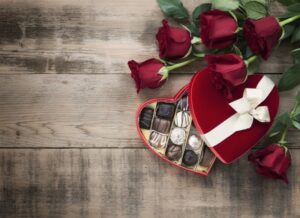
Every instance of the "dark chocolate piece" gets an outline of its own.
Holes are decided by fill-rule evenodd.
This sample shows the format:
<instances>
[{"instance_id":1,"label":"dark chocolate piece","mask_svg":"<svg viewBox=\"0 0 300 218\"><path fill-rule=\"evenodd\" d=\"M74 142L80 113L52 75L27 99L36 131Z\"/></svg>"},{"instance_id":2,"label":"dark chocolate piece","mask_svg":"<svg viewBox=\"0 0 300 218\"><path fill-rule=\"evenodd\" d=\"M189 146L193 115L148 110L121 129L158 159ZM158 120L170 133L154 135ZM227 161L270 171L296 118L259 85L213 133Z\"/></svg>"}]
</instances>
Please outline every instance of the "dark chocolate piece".
<instances>
[{"instance_id":1,"label":"dark chocolate piece","mask_svg":"<svg viewBox=\"0 0 300 218\"><path fill-rule=\"evenodd\" d=\"M198 156L197 155L194 151L190 150L186 150L184 153L183 159L183 163L188 166L192 166L196 164L198 160Z\"/></svg>"},{"instance_id":2,"label":"dark chocolate piece","mask_svg":"<svg viewBox=\"0 0 300 218\"><path fill-rule=\"evenodd\" d=\"M158 131L156 132L164 133L165 133L165 134L169 132L170 127L171 123L170 121L158 118L155 118L153 122L153 124L152 129Z\"/></svg>"},{"instance_id":3,"label":"dark chocolate piece","mask_svg":"<svg viewBox=\"0 0 300 218\"><path fill-rule=\"evenodd\" d=\"M173 118L175 110L175 105L171 103L158 103L157 109L156 113L157 117L165 119L170 120Z\"/></svg>"},{"instance_id":4,"label":"dark chocolate piece","mask_svg":"<svg viewBox=\"0 0 300 218\"><path fill-rule=\"evenodd\" d=\"M187 111L189 108L188 100L188 96L186 95L187 96L183 96L178 105L179 109L182 110Z\"/></svg>"},{"instance_id":5,"label":"dark chocolate piece","mask_svg":"<svg viewBox=\"0 0 300 218\"><path fill-rule=\"evenodd\" d=\"M166 155L168 158L168 159L172 160L176 160L180 159L182 153L182 149L181 146L173 145L169 145L167 149Z\"/></svg>"},{"instance_id":6,"label":"dark chocolate piece","mask_svg":"<svg viewBox=\"0 0 300 218\"><path fill-rule=\"evenodd\" d=\"M152 108L144 108L141 112L140 116L139 123L140 128L146 129L150 129L151 125L151 123L154 111Z\"/></svg>"}]
</instances>

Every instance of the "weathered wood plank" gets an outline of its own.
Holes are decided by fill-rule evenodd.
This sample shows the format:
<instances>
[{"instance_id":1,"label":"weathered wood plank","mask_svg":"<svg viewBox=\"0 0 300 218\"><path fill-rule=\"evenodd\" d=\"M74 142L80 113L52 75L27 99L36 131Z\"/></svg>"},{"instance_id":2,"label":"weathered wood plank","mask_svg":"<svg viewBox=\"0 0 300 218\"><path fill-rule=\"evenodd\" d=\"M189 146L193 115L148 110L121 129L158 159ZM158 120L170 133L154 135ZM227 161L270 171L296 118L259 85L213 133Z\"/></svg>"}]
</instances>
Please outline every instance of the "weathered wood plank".
<instances>
[{"instance_id":1,"label":"weathered wood plank","mask_svg":"<svg viewBox=\"0 0 300 218\"><path fill-rule=\"evenodd\" d=\"M103 0L97 2L89 0L83 2L66 0L46 1L13 1L5 0L0 3L0 42L1 46L0 55L0 74L50 73L81 74L129 73L126 64L129 59L143 60L153 56L157 57L155 42L155 34L163 17L155 0L149 1L126 0L120 1ZM268 61L263 64L261 70L266 73L281 73L292 63L288 53L292 47L286 45L279 48ZM185 0L185 4L190 11L197 5L203 1L193 1ZM278 3L274 3L271 10L273 14L280 14L283 9ZM193 72L197 67L188 72Z\"/></svg>"},{"instance_id":2,"label":"weathered wood plank","mask_svg":"<svg viewBox=\"0 0 300 218\"><path fill-rule=\"evenodd\" d=\"M45 217L54 218L73 217L71 218L100 217L130 218L137 217L197 217L210 218L217 217L246 218L259 217L266 218L270 217L287 218L300 216L300 204L299 200L300 190L299 184L300 162L300 150L292 150L293 166L288 173L290 184L286 185L280 182L266 179L257 175L252 166L245 158L231 165L224 165L218 162L208 177L200 177L175 168L163 162L146 150L126 149L99 149L21 150L10 150L0 149L0 218L36 218Z\"/></svg>"},{"instance_id":3,"label":"weathered wood plank","mask_svg":"<svg viewBox=\"0 0 300 218\"><path fill-rule=\"evenodd\" d=\"M179 89L189 82L191 75L171 75L171 79L161 89L155 90L146 90L137 95L135 89L134 84L129 75L43 75L2 75L0 78L0 85L1 89L0 96L0 147L47 147L143 147L143 146L136 132L135 119L135 112L139 104L150 98L159 97L171 97L175 95ZM295 91L281 94L281 110L290 108L294 101ZM291 138L292 146L299 146L299 134L296 132L291 132ZM272 79L277 80L279 76L273 75Z\"/></svg>"}]
</instances>

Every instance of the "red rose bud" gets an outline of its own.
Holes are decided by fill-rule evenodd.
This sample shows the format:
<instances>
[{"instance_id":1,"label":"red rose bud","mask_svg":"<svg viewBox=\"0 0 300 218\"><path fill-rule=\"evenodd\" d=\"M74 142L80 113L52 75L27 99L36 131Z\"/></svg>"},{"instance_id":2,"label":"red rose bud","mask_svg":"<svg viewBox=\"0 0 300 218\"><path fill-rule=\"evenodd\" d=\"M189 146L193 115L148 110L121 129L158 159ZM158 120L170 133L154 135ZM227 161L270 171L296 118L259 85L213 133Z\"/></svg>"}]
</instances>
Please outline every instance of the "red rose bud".
<instances>
[{"instance_id":1,"label":"red rose bud","mask_svg":"<svg viewBox=\"0 0 300 218\"><path fill-rule=\"evenodd\" d=\"M208 67L210 70L212 81L216 88L222 92L228 99L232 98L231 90L232 92L233 87L240 85L244 82L247 74L246 65L243 59L239 56L235 54L224 54L220 55L205 55L205 59L208 63Z\"/></svg>"},{"instance_id":2,"label":"red rose bud","mask_svg":"<svg viewBox=\"0 0 300 218\"><path fill-rule=\"evenodd\" d=\"M192 38L191 37L190 32L183 28L172 27L167 24L169 23L165 20L162 21L163 26L159 28L158 33L157 31L156 37L159 48L159 50L160 58L165 59L179 59L185 57L189 52L191 48L191 42Z\"/></svg>"},{"instance_id":3,"label":"red rose bud","mask_svg":"<svg viewBox=\"0 0 300 218\"><path fill-rule=\"evenodd\" d=\"M246 20L245 24L244 25L244 36L246 40L248 45L252 51L253 53L261 55L263 59L267 60L271 54L273 47L277 45L282 34L282 29L279 23L276 18L272 16L268 16L258 20L254 20L250 19Z\"/></svg>"},{"instance_id":4,"label":"red rose bud","mask_svg":"<svg viewBox=\"0 0 300 218\"><path fill-rule=\"evenodd\" d=\"M156 59L150 59L138 64L136 61L132 60L128 62L128 65L131 71L131 76L134 80L136 84L137 93L138 92L142 89L146 88L150 88L152 89L157 88L161 86L165 83L167 76L167 70L163 70L165 66L162 62Z\"/></svg>"},{"instance_id":5,"label":"red rose bud","mask_svg":"<svg viewBox=\"0 0 300 218\"><path fill-rule=\"evenodd\" d=\"M271 144L263 149L255 152L254 153L249 155L248 158L249 161L255 164L256 168L256 172L263 176L268 177L274 179L278 179L283 181L288 184L288 178L287 180L286 172L289 167L291 163L291 158L290 153L285 150L284 148L279 145L275 144Z\"/></svg>"},{"instance_id":6,"label":"red rose bud","mask_svg":"<svg viewBox=\"0 0 300 218\"><path fill-rule=\"evenodd\" d=\"M203 12L200 16L200 36L203 43L207 48L215 48L220 49L228 46L233 44L236 40L237 36L236 37L236 33L238 26L236 20L228 13L218 10L210 10L212 11Z\"/></svg>"}]
</instances>

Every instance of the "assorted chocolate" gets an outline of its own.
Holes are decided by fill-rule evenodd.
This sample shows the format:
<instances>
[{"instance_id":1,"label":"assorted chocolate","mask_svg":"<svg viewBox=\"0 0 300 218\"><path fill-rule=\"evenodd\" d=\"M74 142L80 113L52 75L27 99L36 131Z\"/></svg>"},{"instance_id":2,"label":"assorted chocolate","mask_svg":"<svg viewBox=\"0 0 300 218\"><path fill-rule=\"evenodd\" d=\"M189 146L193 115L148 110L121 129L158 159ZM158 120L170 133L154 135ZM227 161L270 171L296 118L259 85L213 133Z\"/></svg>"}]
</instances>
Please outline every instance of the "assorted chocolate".
<instances>
[{"instance_id":1,"label":"assorted chocolate","mask_svg":"<svg viewBox=\"0 0 300 218\"><path fill-rule=\"evenodd\" d=\"M183 145L185 141L186 137L186 133L185 129L176 127L177 128L175 128L171 130L170 139L173 144L178 145Z\"/></svg>"},{"instance_id":2,"label":"assorted chocolate","mask_svg":"<svg viewBox=\"0 0 300 218\"><path fill-rule=\"evenodd\" d=\"M155 111L151 108L144 108L141 112L139 122L140 128L146 129L150 129L153 116L154 112Z\"/></svg>"},{"instance_id":3,"label":"assorted chocolate","mask_svg":"<svg viewBox=\"0 0 300 218\"><path fill-rule=\"evenodd\" d=\"M161 102L149 104L141 111L139 119L139 124L145 137L149 143L158 153L177 164L198 171L208 171L216 157L204 143L194 125L189 108L187 91L183 95L179 101L175 103L165 102Z\"/></svg>"}]
</instances>

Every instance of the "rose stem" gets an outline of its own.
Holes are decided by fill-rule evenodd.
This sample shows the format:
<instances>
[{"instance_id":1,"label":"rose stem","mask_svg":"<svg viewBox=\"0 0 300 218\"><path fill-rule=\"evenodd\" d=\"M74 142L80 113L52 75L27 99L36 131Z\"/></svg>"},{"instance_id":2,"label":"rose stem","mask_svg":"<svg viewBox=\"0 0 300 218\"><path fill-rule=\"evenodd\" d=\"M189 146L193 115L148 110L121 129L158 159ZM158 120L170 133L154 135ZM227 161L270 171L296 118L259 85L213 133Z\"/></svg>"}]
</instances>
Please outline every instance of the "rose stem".
<instances>
[{"instance_id":1,"label":"rose stem","mask_svg":"<svg viewBox=\"0 0 300 218\"><path fill-rule=\"evenodd\" d=\"M281 26L283 26L296 20L300 18L300 15L295 15L297 16L294 16L280 22L279 22Z\"/></svg>"},{"instance_id":2,"label":"rose stem","mask_svg":"<svg viewBox=\"0 0 300 218\"><path fill-rule=\"evenodd\" d=\"M166 67L169 72L176 69L180 68L189 64L199 59L204 57L204 53L202 57L198 56L200 57L195 57L180 63L175 64L171 66L168 66Z\"/></svg>"},{"instance_id":3,"label":"rose stem","mask_svg":"<svg viewBox=\"0 0 300 218\"><path fill-rule=\"evenodd\" d=\"M285 146L286 142L285 140L289 127L288 125L285 125L285 127L283 131L280 139L278 143L279 143L280 147L281 146L287 151L288 148ZM293 118L299 103L297 100L292 110L289 114L289 117L292 118Z\"/></svg>"},{"instance_id":4,"label":"rose stem","mask_svg":"<svg viewBox=\"0 0 300 218\"><path fill-rule=\"evenodd\" d=\"M245 61L246 66L250 66L248 65L250 64L254 61L256 60L257 56L255 55L253 56L252 56L246 60Z\"/></svg>"}]
</instances>

